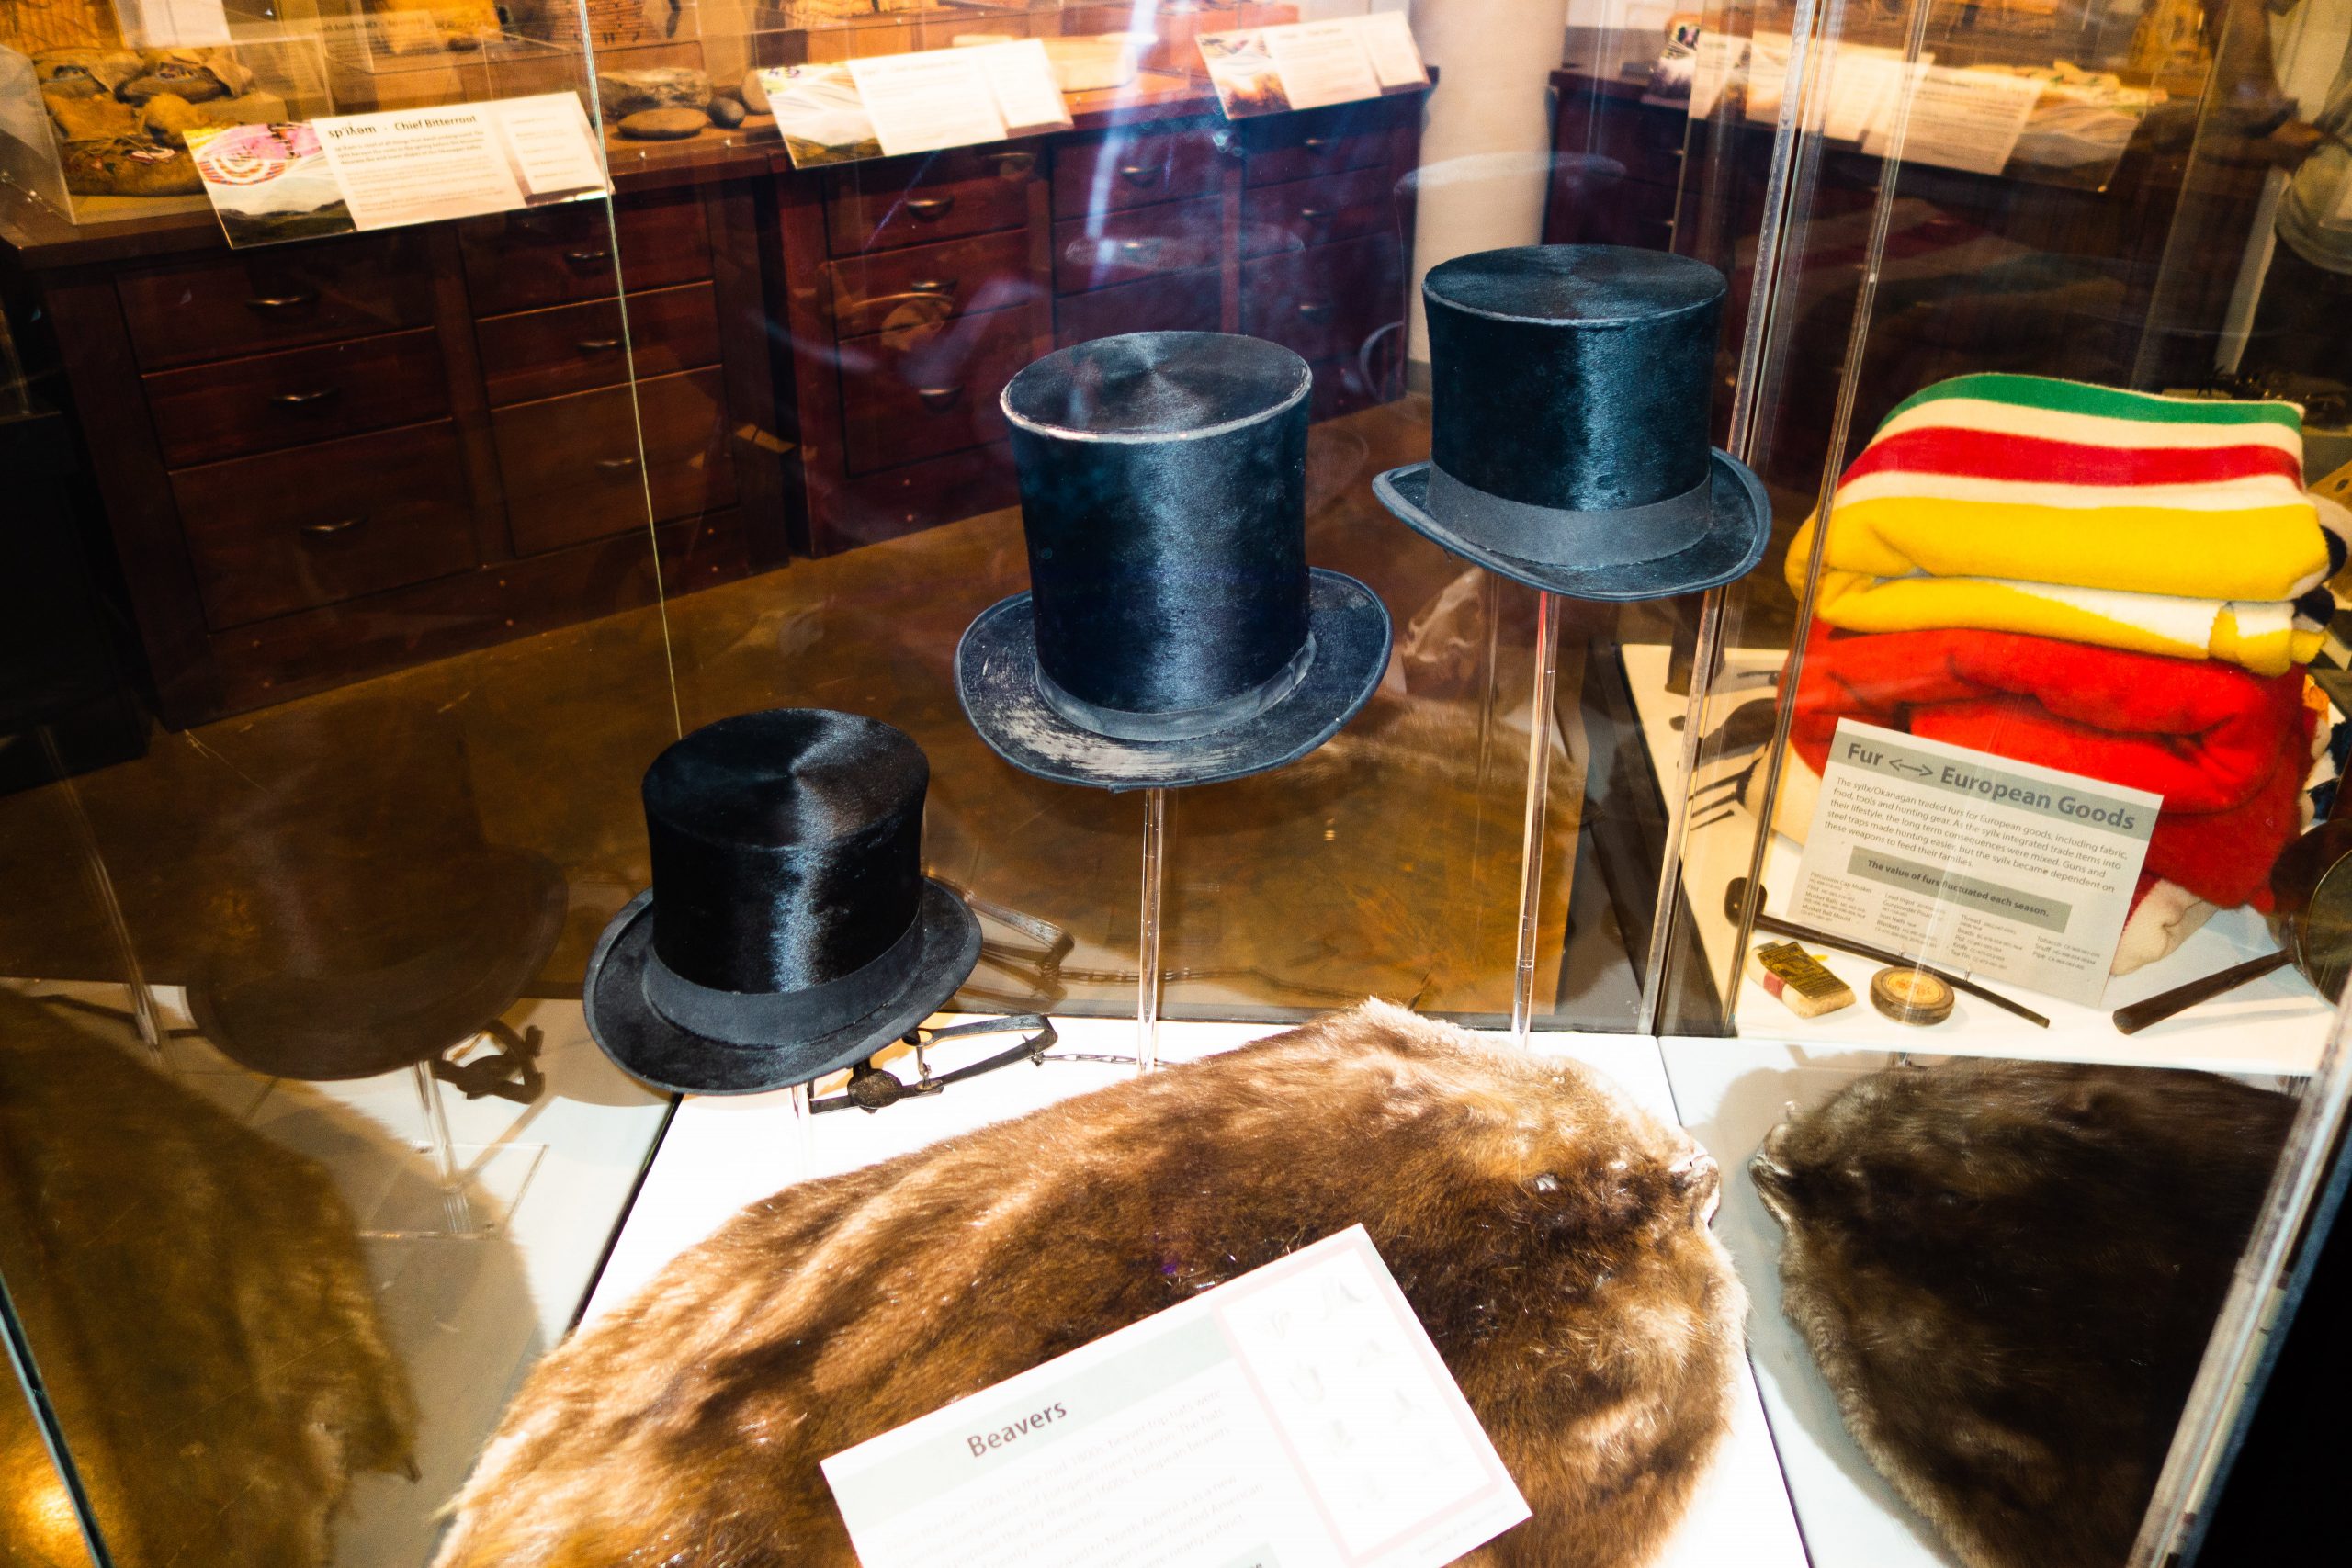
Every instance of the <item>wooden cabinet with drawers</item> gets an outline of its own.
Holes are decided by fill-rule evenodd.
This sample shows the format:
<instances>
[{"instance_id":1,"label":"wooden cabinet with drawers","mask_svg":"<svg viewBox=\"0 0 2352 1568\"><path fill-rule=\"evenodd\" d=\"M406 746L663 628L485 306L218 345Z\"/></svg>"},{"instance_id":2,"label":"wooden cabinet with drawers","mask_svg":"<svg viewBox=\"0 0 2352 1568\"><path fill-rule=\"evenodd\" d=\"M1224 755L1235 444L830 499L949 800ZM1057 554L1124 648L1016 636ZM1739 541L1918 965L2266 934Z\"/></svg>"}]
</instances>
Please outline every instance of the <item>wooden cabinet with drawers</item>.
<instances>
[{"instance_id":1,"label":"wooden cabinet with drawers","mask_svg":"<svg viewBox=\"0 0 2352 1568\"><path fill-rule=\"evenodd\" d=\"M1126 332L1189 330L1251 333L1290 344L1314 364L1318 419L1394 396L1400 389L1411 214L1405 177L1419 163L1419 95L1228 125L1204 84L1190 82L1110 112L1079 96L1072 131L1012 144L797 173L779 158L776 176L788 330L779 362L803 502L798 547L825 555L1014 502L1016 492L998 399L1012 374L1054 348Z\"/></svg>"},{"instance_id":2,"label":"wooden cabinet with drawers","mask_svg":"<svg viewBox=\"0 0 2352 1568\"><path fill-rule=\"evenodd\" d=\"M337 240L227 253L209 220L75 232L14 201L0 207L11 315L45 323L94 463L164 720L179 727L418 660L650 601L657 569L670 592L723 580L786 555L785 491L765 327L764 157L744 177L625 190L616 197Z\"/></svg>"}]
</instances>

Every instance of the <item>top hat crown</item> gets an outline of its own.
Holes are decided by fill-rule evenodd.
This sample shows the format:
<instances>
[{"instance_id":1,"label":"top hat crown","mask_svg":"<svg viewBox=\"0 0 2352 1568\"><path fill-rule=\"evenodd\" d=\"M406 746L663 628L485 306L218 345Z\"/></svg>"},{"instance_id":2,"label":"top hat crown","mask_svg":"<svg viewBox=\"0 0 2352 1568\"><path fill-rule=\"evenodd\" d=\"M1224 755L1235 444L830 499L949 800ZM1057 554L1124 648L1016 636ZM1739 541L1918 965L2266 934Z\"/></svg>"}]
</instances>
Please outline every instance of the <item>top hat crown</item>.
<instances>
[{"instance_id":1,"label":"top hat crown","mask_svg":"<svg viewBox=\"0 0 2352 1568\"><path fill-rule=\"evenodd\" d=\"M1708 445L1713 369L1726 285L1720 272L1690 257L1611 246L1527 246L1462 256L1430 270L1424 284L1431 356L1433 422L1430 461L1383 474L1374 489L1394 513L1448 548L1532 586L1585 598L1624 601L1688 592L1733 580L1757 565L1769 533L1770 511L1761 486L1745 467Z\"/></svg>"},{"instance_id":2,"label":"top hat crown","mask_svg":"<svg viewBox=\"0 0 2352 1568\"><path fill-rule=\"evenodd\" d=\"M862 716L815 709L778 709L722 719L672 744L649 767L642 789L654 884L615 918L592 958L585 987L592 1034L622 1066L662 1087L707 1092L742 1092L808 1081L871 1055L937 1010L968 974L978 955L978 926L958 897L921 873L921 828L929 766L919 746L896 728Z\"/></svg>"},{"instance_id":3,"label":"top hat crown","mask_svg":"<svg viewBox=\"0 0 2352 1568\"><path fill-rule=\"evenodd\" d=\"M957 655L959 694L982 738L1015 766L1048 778L1121 788L1210 782L1277 767L1321 743L1363 705L1386 665L1387 613L1360 582L1306 564L1305 471L1310 369L1294 352L1262 340L1215 333L1151 332L1092 341L1046 355L1014 377L1002 393L1019 478L1032 589L986 611L967 631Z\"/></svg>"}]
</instances>

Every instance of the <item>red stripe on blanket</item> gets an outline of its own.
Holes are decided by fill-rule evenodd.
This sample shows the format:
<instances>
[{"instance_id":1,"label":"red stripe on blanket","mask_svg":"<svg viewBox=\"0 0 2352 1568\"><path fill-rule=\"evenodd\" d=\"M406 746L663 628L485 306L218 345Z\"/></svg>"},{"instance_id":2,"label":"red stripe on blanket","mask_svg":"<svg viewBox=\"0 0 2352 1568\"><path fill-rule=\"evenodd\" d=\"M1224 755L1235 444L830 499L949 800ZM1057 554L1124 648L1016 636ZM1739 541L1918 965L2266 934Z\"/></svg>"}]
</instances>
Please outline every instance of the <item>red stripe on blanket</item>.
<instances>
[{"instance_id":1,"label":"red stripe on blanket","mask_svg":"<svg viewBox=\"0 0 2352 1568\"><path fill-rule=\"evenodd\" d=\"M2211 483L2278 474L2301 484L2301 466L2295 455L2276 447L2250 445L2209 448L2104 446L1953 427L1912 430L1874 441L1845 471L1846 481L1873 473L1905 472L2096 486L2127 486ZM2151 437L2161 439L2164 427L2151 426Z\"/></svg>"}]
</instances>

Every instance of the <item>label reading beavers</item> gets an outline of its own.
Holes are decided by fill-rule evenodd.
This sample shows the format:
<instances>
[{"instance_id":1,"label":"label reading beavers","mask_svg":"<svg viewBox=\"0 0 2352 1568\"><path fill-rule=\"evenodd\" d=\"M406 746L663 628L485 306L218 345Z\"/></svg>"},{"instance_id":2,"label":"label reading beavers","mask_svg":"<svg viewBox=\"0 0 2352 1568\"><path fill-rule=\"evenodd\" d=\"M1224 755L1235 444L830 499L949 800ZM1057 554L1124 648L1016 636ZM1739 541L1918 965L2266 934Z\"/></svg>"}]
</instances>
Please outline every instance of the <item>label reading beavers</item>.
<instances>
[{"instance_id":1,"label":"label reading beavers","mask_svg":"<svg viewBox=\"0 0 2352 1568\"><path fill-rule=\"evenodd\" d=\"M2099 1001L2161 805L2162 796L1848 720L1839 721L1821 784L1787 918L1981 977L1996 977L2087 1006Z\"/></svg>"},{"instance_id":2,"label":"label reading beavers","mask_svg":"<svg viewBox=\"0 0 2352 1568\"><path fill-rule=\"evenodd\" d=\"M822 1467L865 1568L1091 1568L1128 1562L1169 1568L1438 1568L1529 1517L1525 1503L1360 1225L825 1461Z\"/></svg>"}]
</instances>

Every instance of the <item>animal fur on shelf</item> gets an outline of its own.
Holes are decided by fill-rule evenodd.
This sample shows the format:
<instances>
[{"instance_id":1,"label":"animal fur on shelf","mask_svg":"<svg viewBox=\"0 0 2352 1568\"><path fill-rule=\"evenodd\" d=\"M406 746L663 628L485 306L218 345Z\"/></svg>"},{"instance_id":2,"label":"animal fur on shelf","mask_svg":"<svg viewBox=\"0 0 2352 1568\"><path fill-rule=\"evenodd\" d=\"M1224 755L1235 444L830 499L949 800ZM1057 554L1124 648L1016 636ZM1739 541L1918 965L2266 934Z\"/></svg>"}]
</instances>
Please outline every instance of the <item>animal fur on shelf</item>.
<instances>
[{"instance_id":1,"label":"animal fur on shelf","mask_svg":"<svg viewBox=\"0 0 2352 1568\"><path fill-rule=\"evenodd\" d=\"M1973 1568L2114 1568L2125 1561L2293 1112L2290 1099L2199 1072L1985 1060L1881 1071L1773 1129L1749 1167L1759 1196L1782 1226L1783 1310L1810 1344L1854 1437L1872 1462Z\"/></svg>"},{"instance_id":2,"label":"animal fur on shelf","mask_svg":"<svg viewBox=\"0 0 2352 1568\"><path fill-rule=\"evenodd\" d=\"M1644 1562L1682 1511L1728 1420L1746 1300L1708 1229L1718 1179L1708 1156L1582 1067L1491 1044L1464 1031L1374 1002L1220 1056L1102 1090L858 1171L791 1188L754 1205L547 1359L524 1387L459 1497L439 1568L766 1568L855 1562L819 1461L1360 1222L1365 1225L1526 1497L1533 1516L1464 1562L1603 1568Z\"/></svg>"}]
</instances>

